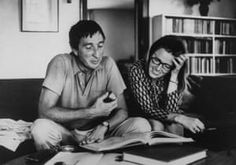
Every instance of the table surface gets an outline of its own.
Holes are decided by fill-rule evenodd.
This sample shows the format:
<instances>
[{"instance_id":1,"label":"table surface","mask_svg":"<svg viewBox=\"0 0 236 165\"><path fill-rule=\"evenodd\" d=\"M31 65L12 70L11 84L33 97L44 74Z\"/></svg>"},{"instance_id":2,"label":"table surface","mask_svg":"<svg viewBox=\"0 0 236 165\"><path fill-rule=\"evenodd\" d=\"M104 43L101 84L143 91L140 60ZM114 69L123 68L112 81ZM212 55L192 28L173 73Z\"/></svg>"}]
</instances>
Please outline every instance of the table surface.
<instances>
[{"instance_id":1,"label":"table surface","mask_svg":"<svg viewBox=\"0 0 236 165\"><path fill-rule=\"evenodd\" d=\"M196 165L235 165L236 163L236 148L232 148L232 149L221 151L215 152L217 151L207 151L207 158L200 160L194 163L191 164ZM122 154L119 153L107 153L103 155L98 164L99 165L134 165L134 163L122 161L118 161L117 158L118 157ZM27 162L25 158L29 155L25 155L18 158L12 160L4 164L5 165L39 165L43 163L27 163Z\"/></svg>"}]
</instances>

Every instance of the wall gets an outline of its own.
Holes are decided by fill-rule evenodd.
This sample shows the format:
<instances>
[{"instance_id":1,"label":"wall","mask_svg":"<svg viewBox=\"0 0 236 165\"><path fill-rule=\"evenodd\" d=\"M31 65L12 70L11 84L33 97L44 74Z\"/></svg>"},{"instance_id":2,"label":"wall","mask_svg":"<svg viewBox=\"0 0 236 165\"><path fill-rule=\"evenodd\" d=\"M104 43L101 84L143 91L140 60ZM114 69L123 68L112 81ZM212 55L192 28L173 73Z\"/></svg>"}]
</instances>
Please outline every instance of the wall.
<instances>
[{"instance_id":1,"label":"wall","mask_svg":"<svg viewBox=\"0 0 236 165\"><path fill-rule=\"evenodd\" d=\"M157 15L161 13L176 14L196 15L200 15L198 9L199 4L190 6L185 3L189 0L150 0L149 6L150 8L150 16L153 17L151 16ZM236 16L236 1L234 0L213 0L209 7L209 16L224 17L228 17L235 18Z\"/></svg>"},{"instance_id":2,"label":"wall","mask_svg":"<svg viewBox=\"0 0 236 165\"><path fill-rule=\"evenodd\" d=\"M70 51L70 48L68 42L68 33L70 26L79 20L79 1L77 0L72 1L70 4L66 3L66 0L59 0L59 32L54 33L34 32L20 32L21 21L21 0L0 0L0 66L0 79L21 78L40 78L44 77L47 65L50 59L54 56L59 53L64 53Z\"/></svg>"},{"instance_id":3,"label":"wall","mask_svg":"<svg viewBox=\"0 0 236 165\"><path fill-rule=\"evenodd\" d=\"M71 51L68 42L68 33L70 26L79 20L79 0L72 0L72 3L68 4L65 0L59 0L59 33L43 33L21 32L20 30L21 10L20 5L21 0L0 0L0 73L0 79L17 78L40 78L44 77L47 64L52 57L59 53ZM199 15L198 8L198 4L191 7L184 5L186 0L150 0L150 17L161 13L182 14ZM215 0L210 6L209 16L236 17L236 12L235 8L236 4L236 0L221 0L219 1ZM116 43L109 42L109 44L117 46L122 45L127 48L130 52L122 53L124 52L118 53L120 55L115 55L115 58L119 58L125 55L131 56L133 51L133 37L129 37L124 40L120 40L120 36L127 37L125 32L124 34L117 33L117 40L123 42L114 42ZM123 16L124 22L121 21L118 23L112 21L112 16L110 16L108 20L112 23L114 29L119 26L121 27L125 24L133 22L128 16ZM132 28L127 31L132 35L133 33ZM112 29L105 33L113 33ZM114 52L111 49L107 51Z\"/></svg>"},{"instance_id":4,"label":"wall","mask_svg":"<svg viewBox=\"0 0 236 165\"><path fill-rule=\"evenodd\" d=\"M102 27L106 36L105 55L107 55L113 57L116 61L120 60L129 59L130 57L134 57L135 51L134 20L134 14L133 10L123 9L114 9L116 10L108 9L100 9L96 10L90 10L91 18L92 19L98 22Z\"/></svg>"},{"instance_id":5,"label":"wall","mask_svg":"<svg viewBox=\"0 0 236 165\"><path fill-rule=\"evenodd\" d=\"M187 5L186 1L192 1L190 0L149 0L149 15L151 18L156 15L162 14L163 13L168 14L191 15L198 16L200 15L198 7L199 7L199 4L191 5ZM213 0L213 1L209 6L209 11L208 16L219 17L223 17L236 18L236 1L234 0ZM152 24L152 19L150 19L150 30L149 28L150 34L149 32L150 43L152 43L151 38L152 40L152 29L151 22Z\"/></svg>"},{"instance_id":6,"label":"wall","mask_svg":"<svg viewBox=\"0 0 236 165\"><path fill-rule=\"evenodd\" d=\"M134 0L87 0L87 5L88 9L133 9L134 7Z\"/></svg>"}]
</instances>

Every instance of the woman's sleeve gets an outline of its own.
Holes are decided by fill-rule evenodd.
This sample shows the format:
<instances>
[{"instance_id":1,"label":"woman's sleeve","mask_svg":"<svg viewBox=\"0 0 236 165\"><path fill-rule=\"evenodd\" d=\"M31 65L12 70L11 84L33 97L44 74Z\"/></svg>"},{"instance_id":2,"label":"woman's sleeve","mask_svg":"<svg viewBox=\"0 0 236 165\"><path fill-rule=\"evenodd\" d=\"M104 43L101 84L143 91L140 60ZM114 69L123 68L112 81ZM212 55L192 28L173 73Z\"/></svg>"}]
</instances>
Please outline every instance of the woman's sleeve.
<instances>
[{"instance_id":1,"label":"woman's sleeve","mask_svg":"<svg viewBox=\"0 0 236 165\"><path fill-rule=\"evenodd\" d=\"M181 96L182 94L177 90L172 92L168 94L167 94L166 109L168 112L177 113L183 113L183 111L179 109Z\"/></svg>"},{"instance_id":2,"label":"woman's sleeve","mask_svg":"<svg viewBox=\"0 0 236 165\"><path fill-rule=\"evenodd\" d=\"M154 103L151 97L148 92L148 90L145 84L143 75L141 73L141 69L134 68L130 68L128 73L129 81L132 92L136 100L140 106L142 111L149 116L155 119L160 120L164 120L166 119L169 112L159 108L155 107Z\"/></svg>"}]
</instances>

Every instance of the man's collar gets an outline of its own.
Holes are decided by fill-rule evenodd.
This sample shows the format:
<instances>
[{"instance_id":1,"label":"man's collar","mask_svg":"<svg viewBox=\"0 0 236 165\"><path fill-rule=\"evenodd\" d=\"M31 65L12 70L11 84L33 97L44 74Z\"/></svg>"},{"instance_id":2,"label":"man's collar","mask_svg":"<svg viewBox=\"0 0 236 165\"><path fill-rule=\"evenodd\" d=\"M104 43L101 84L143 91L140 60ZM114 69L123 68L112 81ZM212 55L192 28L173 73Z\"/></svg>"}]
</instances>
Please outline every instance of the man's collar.
<instances>
[{"instance_id":1,"label":"man's collar","mask_svg":"<svg viewBox=\"0 0 236 165\"><path fill-rule=\"evenodd\" d=\"M72 66L74 75L78 73L78 72L82 72L81 71L76 62L75 56L72 51L70 54L72 58Z\"/></svg>"},{"instance_id":2,"label":"man's collar","mask_svg":"<svg viewBox=\"0 0 236 165\"><path fill-rule=\"evenodd\" d=\"M78 73L82 72L82 71L79 67L76 61L76 56L72 53L69 54L72 56L72 66L74 75ZM102 60L98 67L93 71L93 72L98 70L102 68L102 65L101 65L103 61L104 60Z\"/></svg>"}]
</instances>

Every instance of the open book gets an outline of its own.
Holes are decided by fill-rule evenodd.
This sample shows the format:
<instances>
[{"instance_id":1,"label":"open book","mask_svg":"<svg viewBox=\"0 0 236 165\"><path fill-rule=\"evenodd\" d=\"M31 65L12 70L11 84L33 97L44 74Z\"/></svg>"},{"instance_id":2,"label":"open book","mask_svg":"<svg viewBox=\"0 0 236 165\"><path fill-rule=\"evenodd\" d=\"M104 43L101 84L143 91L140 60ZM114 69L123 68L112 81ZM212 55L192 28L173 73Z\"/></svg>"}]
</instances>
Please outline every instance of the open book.
<instances>
[{"instance_id":1,"label":"open book","mask_svg":"<svg viewBox=\"0 0 236 165\"><path fill-rule=\"evenodd\" d=\"M124 148L132 146L143 145L148 144L146 145L151 145L169 143L176 143L189 142L193 142L193 139L191 138L187 138L170 133L169 133L162 131L149 131L151 132L141 133L132 133L126 134L120 137L110 137L106 139L101 142L97 143L93 143L84 145L81 145L81 147L91 150L96 151L105 151L117 149Z\"/></svg>"},{"instance_id":2,"label":"open book","mask_svg":"<svg viewBox=\"0 0 236 165\"><path fill-rule=\"evenodd\" d=\"M58 152L55 156L45 163L44 165L54 165L58 163L59 164L73 165L92 164L92 165L96 164L102 159L103 155L102 153L98 153L80 152Z\"/></svg>"}]
</instances>

